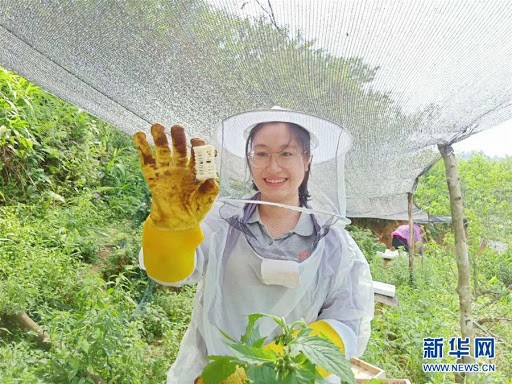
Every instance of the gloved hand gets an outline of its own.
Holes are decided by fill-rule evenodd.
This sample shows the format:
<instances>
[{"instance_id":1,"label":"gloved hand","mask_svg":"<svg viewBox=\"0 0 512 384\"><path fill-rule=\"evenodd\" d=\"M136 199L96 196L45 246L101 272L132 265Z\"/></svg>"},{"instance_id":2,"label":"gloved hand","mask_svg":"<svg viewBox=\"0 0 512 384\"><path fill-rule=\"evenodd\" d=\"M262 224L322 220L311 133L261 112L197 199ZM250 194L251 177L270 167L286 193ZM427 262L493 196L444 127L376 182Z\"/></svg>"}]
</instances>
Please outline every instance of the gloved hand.
<instances>
[{"instance_id":1,"label":"gloved hand","mask_svg":"<svg viewBox=\"0 0 512 384\"><path fill-rule=\"evenodd\" d=\"M155 144L156 158L143 132L134 133L134 142L139 150L142 171L152 195L150 214L144 225L142 242L145 268L150 277L160 282L175 282L185 279L194 270L195 250L203 238L199 224L211 207L218 193L219 187L216 179L208 179L201 182L196 180L193 154L187 156L186 138L183 126L176 125L171 128L172 153L163 126L159 124L152 124L151 131ZM205 145L204 140L196 138L190 140L193 147Z\"/></svg>"}]
</instances>

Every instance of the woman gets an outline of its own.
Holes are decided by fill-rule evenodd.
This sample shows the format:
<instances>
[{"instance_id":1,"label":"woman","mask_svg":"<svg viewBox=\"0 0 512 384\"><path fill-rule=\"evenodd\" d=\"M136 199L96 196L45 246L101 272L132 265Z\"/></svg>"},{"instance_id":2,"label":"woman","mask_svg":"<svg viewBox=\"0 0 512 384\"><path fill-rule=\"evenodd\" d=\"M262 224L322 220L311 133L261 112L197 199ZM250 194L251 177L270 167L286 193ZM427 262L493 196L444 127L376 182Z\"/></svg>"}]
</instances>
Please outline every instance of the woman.
<instances>
[{"instance_id":1,"label":"woman","mask_svg":"<svg viewBox=\"0 0 512 384\"><path fill-rule=\"evenodd\" d=\"M404 224L399 226L391 233L392 241L392 245L396 251L398 249L401 247L403 248L405 252L409 252L410 230L410 224ZM414 235L413 235L416 248L420 254L423 254L423 239L421 233L421 227L417 224L413 224Z\"/></svg>"},{"instance_id":2,"label":"woman","mask_svg":"<svg viewBox=\"0 0 512 384\"><path fill-rule=\"evenodd\" d=\"M142 131L135 133L134 140L140 151L143 172L152 192L153 201L150 215L144 225L141 264L156 282L177 286L199 283L194 303L191 323L184 337L176 360L168 374L168 383L192 383L207 363L206 355L230 354L219 329L237 338L244 333L248 314L258 312L268 313L285 318L288 323L303 318L311 328L325 334L350 357L363 354L369 335L369 324L373 315L373 291L368 264L357 246L344 229L339 211L328 212L310 207L308 187L310 181L315 147L322 148L314 129L329 127L337 131L345 149L348 136L342 128L322 119L296 112L272 109L267 111L253 111L224 120L217 135L225 141L221 143L221 196L214 202L220 188L214 178L201 182L195 181L193 160L188 162L184 129L178 125L171 128L173 152L169 149L163 126L156 124L152 128L156 149L155 159ZM338 144L334 156L335 172L323 175L315 186L336 182L334 176L339 174L338 164L341 157ZM259 333L272 338L277 330L271 321L262 320ZM192 148L206 144L202 139L191 139ZM243 131L246 138L245 146L236 142ZM317 151L318 156L324 164L330 156ZM332 147L332 136L326 135L328 141L323 148ZM257 191L248 197L248 185ZM323 188L318 194L323 196L328 188Z\"/></svg>"}]
</instances>

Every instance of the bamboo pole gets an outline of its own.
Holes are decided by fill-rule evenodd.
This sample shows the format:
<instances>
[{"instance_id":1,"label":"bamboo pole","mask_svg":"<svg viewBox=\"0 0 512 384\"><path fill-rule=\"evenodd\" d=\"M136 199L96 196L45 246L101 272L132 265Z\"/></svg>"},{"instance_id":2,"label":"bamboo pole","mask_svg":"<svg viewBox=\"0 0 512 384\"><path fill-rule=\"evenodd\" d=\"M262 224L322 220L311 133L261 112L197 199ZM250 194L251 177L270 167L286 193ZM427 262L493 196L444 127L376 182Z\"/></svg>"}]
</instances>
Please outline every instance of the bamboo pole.
<instances>
[{"instance_id":1,"label":"bamboo pole","mask_svg":"<svg viewBox=\"0 0 512 384\"><path fill-rule=\"evenodd\" d=\"M456 256L456 260L458 272L458 281L456 290L459 297L460 316L461 338L469 337L470 343L470 356L462 356L463 363L472 363L474 333L472 314L471 277L471 271L468 254L468 249L464 227L463 219L464 215L461 189L459 180L458 167L454 152L451 145L437 145L443 159L445 166L447 183L450 199L450 204L452 220L452 227L455 239ZM470 376L469 372L466 376Z\"/></svg>"},{"instance_id":2,"label":"bamboo pole","mask_svg":"<svg viewBox=\"0 0 512 384\"><path fill-rule=\"evenodd\" d=\"M413 210L413 200L412 198L413 194L409 192L408 195L408 209L409 231L408 247L409 269L409 282L412 286L414 283L414 242L415 244L414 237Z\"/></svg>"},{"instance_id":3,"label":"bamboo pole","mask_svg":"<svg viewBox=\"0 0 512 384\"><path fill-rule=\"evenodd\" d=\"M414 268L415 241L414 225L413 214L413 195L410 191L408 194L408 208L409 230L408 248L409 260L409 266L411 274Z\"/></svg>"}]
</instances>

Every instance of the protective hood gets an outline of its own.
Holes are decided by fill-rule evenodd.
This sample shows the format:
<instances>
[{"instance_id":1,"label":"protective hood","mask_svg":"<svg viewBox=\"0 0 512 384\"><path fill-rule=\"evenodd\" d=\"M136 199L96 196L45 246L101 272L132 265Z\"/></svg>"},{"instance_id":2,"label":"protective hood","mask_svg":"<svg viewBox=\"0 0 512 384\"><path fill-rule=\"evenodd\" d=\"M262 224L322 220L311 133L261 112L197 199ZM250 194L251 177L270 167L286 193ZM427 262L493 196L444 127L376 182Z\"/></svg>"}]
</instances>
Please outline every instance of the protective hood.
<instances>
[{"instance_id":1,"label":"protective hood","mask_svg":"<svg viewBox=\"0 0 512 384\"><path fill-rule=\"evenodd\" d=\"M235 115L223 120L219 126L214 137L216 147L220 152L217 162L220 175L220 192L219 199L235 209L239 209L248 203L275 205L312 214L313 212L321 226L327 223L331 224L336 221L347 223L346 212L345 177L344 173L345 155L352 145L352 138L348 131L339 125L325 119L299 112L274 107L266 110L257 110ZM250 130L258 124L264 122L284 122L297 124L309 132L312 158L309 175L308 190L311 197L307 207L300 207L290 206L264 201L254 188L245 150Z\"/></svg>"}]
</instances>

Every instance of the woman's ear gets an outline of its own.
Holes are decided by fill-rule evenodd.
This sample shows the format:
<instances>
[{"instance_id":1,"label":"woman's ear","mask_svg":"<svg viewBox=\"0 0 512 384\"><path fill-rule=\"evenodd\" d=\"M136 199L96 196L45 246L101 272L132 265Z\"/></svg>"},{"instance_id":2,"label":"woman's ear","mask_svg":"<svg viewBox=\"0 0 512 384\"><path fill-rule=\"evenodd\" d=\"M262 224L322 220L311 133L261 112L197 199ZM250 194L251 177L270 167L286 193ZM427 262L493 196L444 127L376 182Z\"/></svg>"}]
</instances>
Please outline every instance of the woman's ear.
<instances>
[{"instance_id":1,"label":"woman's ear","mask_svg":"<svg viewBox=\"0 0 512 384\"><path fill-rule=\"evenodd\" d=\"M309 171L311 163L312 163L312 157L313 159L312 155L310 155L308 160L305 163L305 172Z\"/></svg>"}]
</instances>

